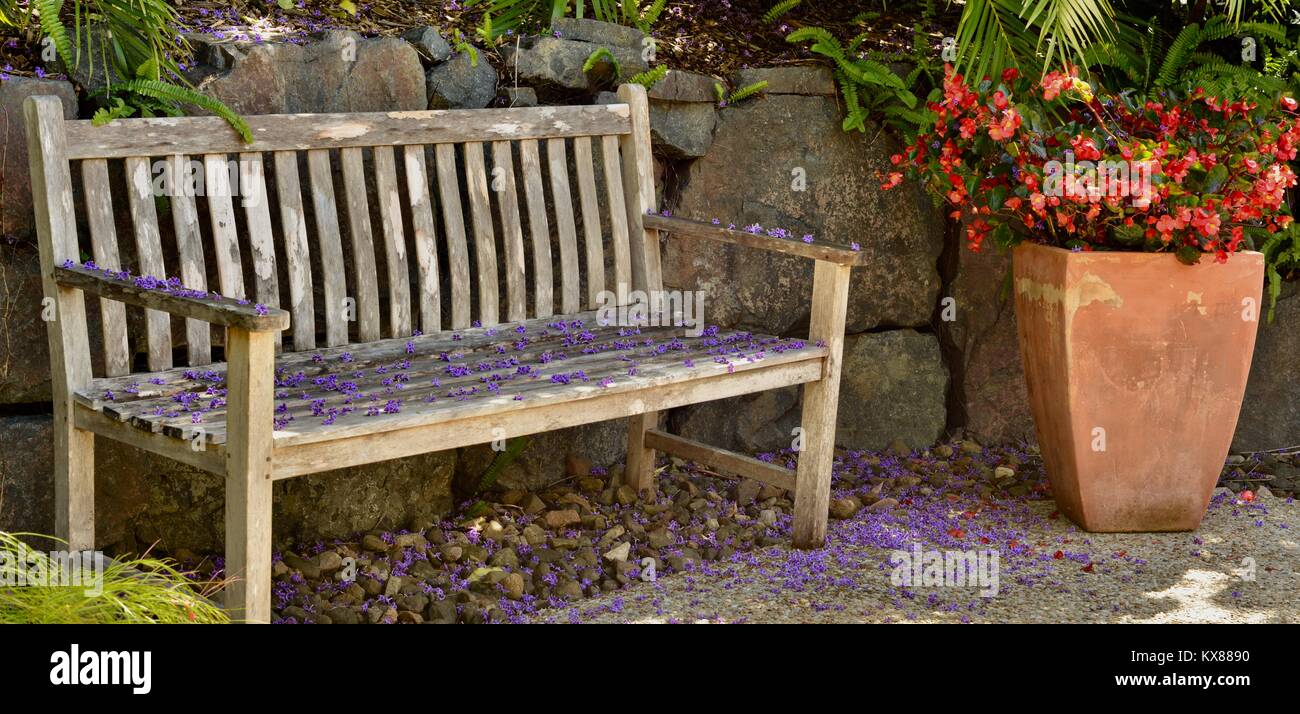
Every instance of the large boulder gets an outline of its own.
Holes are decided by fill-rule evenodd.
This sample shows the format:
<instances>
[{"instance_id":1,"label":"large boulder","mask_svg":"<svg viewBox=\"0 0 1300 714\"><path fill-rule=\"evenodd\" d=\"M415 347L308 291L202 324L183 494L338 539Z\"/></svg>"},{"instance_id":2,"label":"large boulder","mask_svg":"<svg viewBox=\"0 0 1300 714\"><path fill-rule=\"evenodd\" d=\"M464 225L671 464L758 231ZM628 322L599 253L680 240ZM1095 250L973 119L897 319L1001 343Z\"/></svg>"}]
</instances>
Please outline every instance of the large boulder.
<instances>
[{"instance_id":1,"label":"large boulder","mask_svg":"<svg viewBox=\"0 0 1300 714\"><path fill-rule=\"evenodd\" d=\"M717 400L674 410L670 418L669 425L672 432L707 444L748 454L771 452L792 447L795 436L793 431L801 423L800 392L798 387L788 387L722 400Z\"/></svg>"},{"instance_id":2,"label":"large boulder","mask_svg":"<svg viewBox=\"0 0 1300 714\"><path fill-rule=\"evenodd\" d=\"M473 109L487 107L497 95L497 74L483 53L460 52L445 62L437 64L429 70L426 76L427 83L428 109Z\"/></svg>"},{"instance_id":3,"label":"large boulder","mask_svg":"<svg viewBox=\"0 0 1300 714\"><path fill-rule=\"evenodd\" d=\"M941 304L939 326L952 350L950 365L953 371L955 404L962 411L955 419L964 426L966 434L983 443L1035 441L1033 418L1030 408L1019 348L1013 299L1008 284L1011 265L1010 253L987 245L978 253L971 250L964 245L954 246L956 274L945 296L952 301Z\"/></svg>"},{"instance_id":4,"label":"large boulder","mask_svg":"<svg viewBox=\"0 0 1300 714\"><path fill-rule=\"evenodd\" d=\"M782 95L747 101L721 111L709 153L690 164L674 208L676 215L743 226L754 223L785 229L799 236L812 233L816 240L846 245L856 241L867 256L866 264L853 270L847 332L859 332L880 327L927 325L941 289L936 263L943 246L943 218L919 189L905 187L881 192L876 172L890 169L889 156L898 149L895 139L871 126L866 134L842 132L840 107L831 98ZM723 325L745 325L772 334L793 334L808 326L812 275L812 261L712 242L673 237L667 239L663 255L665 283L673 287L707 291L707 321Z\"/></svg>"},{"instance_id":5,"label":"large boulder","mask_svg":"<svg viewBox=\"0 0 1300 714\"><path fill-rule=\"evenodd\" d=\"M738 70L732 77L732 83L737 90L760 82L766 82L765 92L770 95L788 94L810 96L836 96L837 90L832 70L827 65L794 66L763 68L749 68Z\"/></svg>"},{"instance_id":6,"label":"large boulder","mask_svg":"<svg viewBox=\"0 0 1300 714\"><path fill-rule=\"evenodd\" d=\"M44 402L50 399L51 389L46 324L43 320L43 294L37 250L34 246L24 242L8 244L0 238L0 404Z\"/></svg>"},{"instance_id":7,"label":"large boulder","mask_svg":"<svg viewBox=\"0 0 1300 714\"><path fill-rule=\"evenodd\" d=\"M1300 443L1300 356L1300 283L1292 282L1287 284L1276 306L1273 322L1269 323L1261 314L1256 346L1242 410L1232 448L1240 453L1292 447Z\"/></svg>"},{"instance_id":8,"label":"large boulder","mask_svg":"<svg viewBox=\"0 0 1300 714\"><path fill-rule=\"evenodd\" d=\"M711 146L717 119L716 99L712 89L715 80L710 76L671 70L649 90L649 108L652 143L656 154L672 159L691 159L704 156Z\"/></svg>"},{"instance_id":9,"label":"large boulder","mask_svg":"<svg viewBox=\"0 0 1300 714\"><path fill-rule=\"evenodd\" d=\"M506 63L505 74L533 86L546 86L572 90L592 90L604 85L613 86L618 80L648 70L648 65L640 50L624 46L558 38L553 36L543 36L523 41L520 46L508 45L501 49ZM615 76L613 67L602 62L589 73L583 71L584 65L591 56L602 47L608 50L618 64L621 75Z\"/></svg>"},{"instance_id":10,"label":"large boulder","mask_svg":"<svg viewBox=\"0 0 1300 714\"><path fill-rule=\"evenodd\" d=\"M30 238L34 233L34 219L28 162L23 103L29 96L50 95L59 97L63 104L65 119L74 119L77 115L77 95L71 83L59 80L10 77L0 83L0 119L3 123L0 136L3 146L0 152L0 243L17 238Z\"/></svg>"},{"instance_id":11,"label":"large boulder","mask_svg":"<svg viewBox=\"0 0 1300 714\"><path fill-rule=\"evenodd\" d=\"M908 330L892 330L883 332L854 335L846 338L839 399L836 444L852 449L884 449L897 439L911 448L924 448L941 439L946 425L946 397L948 386L948 372L943 362L938 341L934 335Z\"/></svg>"},{"instance_id":12,"label":"large boulder","mask_svg":"<svg viewBox=\"0 0 1300 714\"><path fill-rule=\"evenodd\" d=\"M114 553L140 552L156 543L167 553L182 548L198 552L221 552L224 547L224 486L222 478L106 439L96 439L96 543L101 548ZM342 537L362 530L419 526L449 512L452 506L451 485L456 453L440 452L276 482L274 486L273 527L276 548L315 538ZM52 533L54 529L52 432L50 416L0 417L0 485L0 530Z\"/></svg>"},{"instance_id":13,"label":"large boulder","mask_svg":"<svg viewBox=\"0 0 1300 714\"><path fill-rule=\"evenodd\" d=\"M288 43L267 43L241 47L236 51L228 71L213 74L200 81L199 88L242 114L333 112L368 112L417 110L426 109L425 77L418 53L409 43L397 38L362 39L355 32L331 31L320 40L300 46Z\"/></svg>"},{"instance_id":14,"label":"large boulder","mask_svg":"<svg viewBox=\"0 0 1300 714\"><path fill-rule=\"evenodd\" d=\"M626 454L627 421L620 419L571 428L534 434L526 437L528 443L519 455L499 476L493 486L500 489L541 489L566 477L566 463L571 456L588 460L595 466L609 467L622 460ZM497 455L488 444L461 449L457 469L456 482L458 495L471 498L478 491L483 475Z\"/></svg>"}]
</instances>

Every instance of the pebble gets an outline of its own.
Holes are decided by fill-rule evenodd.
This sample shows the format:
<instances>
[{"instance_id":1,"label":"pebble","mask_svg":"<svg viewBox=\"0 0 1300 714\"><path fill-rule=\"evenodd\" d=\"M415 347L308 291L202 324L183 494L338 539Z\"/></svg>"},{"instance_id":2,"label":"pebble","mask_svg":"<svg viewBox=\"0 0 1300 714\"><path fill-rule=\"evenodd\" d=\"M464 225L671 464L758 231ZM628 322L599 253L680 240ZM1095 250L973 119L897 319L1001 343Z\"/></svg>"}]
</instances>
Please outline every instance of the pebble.
<instances>
[{"instance_id":1,"label":"pebble","mask_svg":"<svg viewBox=\"0 0 1300 714\"><path fill-rule=\"evenodd\" d=\"M626 562L631 552L631 542L623 542L609 551L605 552L603 556L605 560L618 563Z\"/></svg>"},{"instance_id":2,"label":"pebble","mask_svg":"<svg viewBox=\"0 0 1300 714\"><path fill-rule=\"evenodd\" d=\"M574 510L553 510L547 512L544 517L544 522L547 528L554 530L558 530L581 522L581 518L578 512Z\"/></svg>"}]
</instances>

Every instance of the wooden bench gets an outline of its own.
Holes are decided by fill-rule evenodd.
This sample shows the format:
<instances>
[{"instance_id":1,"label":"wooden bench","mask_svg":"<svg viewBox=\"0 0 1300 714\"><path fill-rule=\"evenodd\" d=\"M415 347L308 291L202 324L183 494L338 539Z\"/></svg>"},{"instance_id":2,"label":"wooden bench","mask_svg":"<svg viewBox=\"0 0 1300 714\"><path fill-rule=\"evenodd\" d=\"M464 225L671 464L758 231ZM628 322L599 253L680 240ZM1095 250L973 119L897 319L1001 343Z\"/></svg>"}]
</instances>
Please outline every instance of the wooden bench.
<instances>
[{"instance_id":1,"label":"wooden bench","mask_svg":"<svg viewBox=\"0 0 1300 714\"><path fill-rule=\"evenodd\" d=\"M618 418L629 418L627 480L639 490L652 489L656 451L672 453L795 491L794 544L814 548L824 543L849 274L860 255L852 250L656 215L646 92L626 85L615 105L444 111L248 117L256 142L246 145L218 118L127 119L100 126L64 119L57 98L34 97L25 106L44 290L55 317L48 324L54 391L57 534L78 549L94 548L94 437L110 438L226 477L227 608L239 619L270 619L272 480ZM809 339L782 339L728 330L690 336L682 327L598 325L601 290L661 291L660 232L777 251L816 260ZM795 384L805 385L802 448L797 473L658 429L661 410ZM160 200L152 186L154 175L180 177L188 162L202 162L208 184L202 194L173 188ZM237 193L217 179L232 160L239 166ZM98 296L98 310L86 311L85 294ZM173 275L185 286L145 279Z\"/></svg>"}]
</instances>

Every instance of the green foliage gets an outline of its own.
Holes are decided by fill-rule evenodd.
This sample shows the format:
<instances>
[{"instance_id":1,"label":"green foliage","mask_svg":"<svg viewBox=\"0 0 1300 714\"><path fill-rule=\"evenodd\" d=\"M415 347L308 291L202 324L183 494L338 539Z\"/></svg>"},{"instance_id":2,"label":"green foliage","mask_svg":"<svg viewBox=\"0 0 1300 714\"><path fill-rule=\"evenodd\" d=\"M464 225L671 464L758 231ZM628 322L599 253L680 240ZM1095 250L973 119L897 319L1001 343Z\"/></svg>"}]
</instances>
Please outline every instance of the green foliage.
<instances>
[{"instance_id":1,"label":"green foliage","mask_svg":"<svg viewBox=\"0 0 1300 714\"><path fill-rule=\"evenodd\" d=\"M719 106L724 107L730 106L746 99L749 99L766 90L768 86L768 82L764 80L750 84L735 91L728 93L727 89L720 83L715 83L714 87Z\"/></svg>"},{"instance_id":2,"label":"green foliage","mask_svg":"<svg viewBox=\"0 0 1300 714\"><path fill-rule=\"evenodd\" d=\"M0 587L0 624L72 624L227 623L230 618L208 598L224 584L215 582L203 584L203 590L195 590L195 585L171 560L150 558L143 557L105 562L101 588L78 585L49 586L32 584ZM0 570L6 582L25 582L34 572L55 573L63 566L44 552L28 546L19 536L47 539L62 546L61 540L33 534L0 532Z\"/></svg>"},{"instance_id":3,"label":"green foliage","mask_svg":"<svg viewBox=\"0 0 1300 714\"><path fill-rule=\"evenodd\" d=\"M659 65L645 72L638 73L627 79L628 82L642 85L647 89L651 88L659 81L663 79L669 69L666 65Z\"/></svg>"},{"instance_id":4,"label":"green foliage","mask_svg":"<svg viewBox=\"0 0 1300 714\"><path fill-rule=\"evenodd\" d=\"M479 59L478 50L470 43L465 38L462 32L458 30L451 43L456 52L467 54L470 58L472 67L477 67Z\"/></svg>"},{"instance_id":5,"label":"green foliage","mask_svg":"<svg viewBox=\"0 0 1300 714\"><path fill-rule=\"evenodd\" d=\"M618 77L622 75L622 71L621 67L611 52L607 48L599 47L588 56L583 65L582 71L586 74L590 73L598 67L602 62L608 62L613 68L613 76Z\"/></svg>"},{"instance_id":6,"label":"green foliage","mask_svg":"<svg viewBox=\"0 0 1300 714\"><path fill-rule=\"evenodd\" d=\"M137 78L117 84L114 96L109 99L115 103L101 116L101 110L94 115L93 121L101 124L121 116L129 116L130 112L125 110L133 107L146 117L162 115L169 116L178 116L182 114L178 107L183 104L190 104L225 119L234 130L238 132L245 142L251 144L254 140L250 129L245 120L222 103L190 88L152 79Z\"/></svg>"},{"instance_id":7,"label":"green foliage","mask_svg":"<svg viewBox=\"0 0 1300 714\"><path fill-rule=\"evenodd\" d=\"M766 23L774 23L779 19L801 4L801 0L782 0L774 5L764 14L763 19Z\"/></svg>"},{"instance_id":8,"label":"green foliage","mask_svg":"<svg viewBox=\"0 0 1300 714\"><path fill-rule=\"evenodd\" d=\"M494 40L507 33L516 32L540 32L549 30L554 20L567 16L579 18L590 17L598 20L635 27L647 33L658 20L666 5L666 0L654 0L642 10L639 0L575 0L571 3L567 0L467 0L465 8L485 7L485 15L491 14L492 20L489 29Z\"/></svg>"}]
</instances>

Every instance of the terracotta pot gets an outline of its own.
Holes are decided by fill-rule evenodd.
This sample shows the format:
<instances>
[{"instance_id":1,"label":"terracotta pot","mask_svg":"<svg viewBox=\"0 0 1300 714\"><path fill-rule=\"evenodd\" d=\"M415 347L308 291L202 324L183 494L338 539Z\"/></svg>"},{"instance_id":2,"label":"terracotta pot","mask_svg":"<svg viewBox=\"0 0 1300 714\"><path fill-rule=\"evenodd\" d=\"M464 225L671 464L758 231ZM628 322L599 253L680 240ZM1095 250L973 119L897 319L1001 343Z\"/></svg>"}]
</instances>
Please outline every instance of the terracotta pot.
<instances>
[{"instance_id":1,"label":"terracotta pot","mask_svg":"<svg viewBox=\"0 0 1300 714\"><path fill-rule=\"evenodd\" d=\"M1260 314L1264 271L1263 256L1256 252L1237 253L1223 265L1208 256L1195 266L1183 265L1172 254L1079 252L1025 243L1013 250L1014 286L1019 339L1038 440L1059 510L1084 529L1096 532L1171 531L1193 530L1200 524L1233 438L1249 372Z\"/></svg>"}]
</instances>

